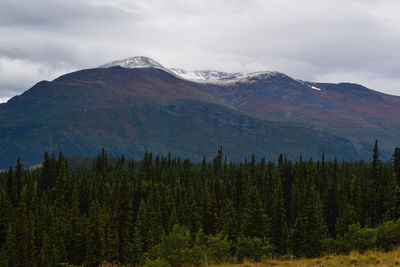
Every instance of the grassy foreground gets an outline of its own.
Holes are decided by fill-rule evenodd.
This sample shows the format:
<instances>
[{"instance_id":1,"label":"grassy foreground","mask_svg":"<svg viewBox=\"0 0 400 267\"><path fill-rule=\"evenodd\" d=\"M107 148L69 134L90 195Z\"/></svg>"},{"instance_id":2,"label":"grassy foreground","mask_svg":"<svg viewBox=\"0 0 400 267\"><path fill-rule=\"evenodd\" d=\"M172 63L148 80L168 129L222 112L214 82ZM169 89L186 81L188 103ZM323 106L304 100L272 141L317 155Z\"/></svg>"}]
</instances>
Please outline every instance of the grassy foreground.
<instances>
[{"instance_id":1,"label":"grassy foreground","mask_svg":"<svg viewBox=\"0 0 400 267\"><path fill-rule=\"evenodd\" d=\"M274 266L291 266L295 267L302 266L400 266L400 247L390 252L368 251L368 252L361 254L357 252L353 252L348 255L327 255L319 258L309 259L284 260L272 259L265 260L258 263L246 261L241 264L233 264L211 265L214 267L226 267L230 266L243 267L247 266L251 267Z\"/></svg>"}]
</instances>

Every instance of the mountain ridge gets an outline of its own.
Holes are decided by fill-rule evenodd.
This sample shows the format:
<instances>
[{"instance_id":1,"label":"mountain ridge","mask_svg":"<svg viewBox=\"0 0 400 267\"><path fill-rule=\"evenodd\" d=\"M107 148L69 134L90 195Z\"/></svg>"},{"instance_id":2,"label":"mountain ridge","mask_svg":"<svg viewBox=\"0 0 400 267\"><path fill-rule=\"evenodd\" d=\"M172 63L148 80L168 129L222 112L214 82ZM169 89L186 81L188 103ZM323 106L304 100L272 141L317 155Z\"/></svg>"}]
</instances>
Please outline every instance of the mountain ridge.
<instances>
[{"instance_id":1,"label":"mountain ridge","mask_svg":"<svg viewBox=\"0 0 400 267\"><path fill-rule=\"evenodd\" d=\"M242 72L226 72L214 70L201 70L187 71L182 69L176 68L167 68L158 62L148 57L140 56L132 57L120 60L116 60L102 65L98 68L106 68L118 66L125 68L152 68L161 69L179 78L187 80L196 82L215 83L232 83L242 81L253 78L259 76L263 76L264 78L268 76L281 75L286 75L276 71L260 71L248 73Z\"/></svg>"},{"instance_id":2,"label":"mountain ridge","mask_svg":"<svg viewBox=\"0 0 400 267\"><path fill-rule=\"evenodd\" d=\"M297 158L301 153L306 157L320 157L324 151L328 158L359 159L368 158L375 139L379 139L383 158L389 158L400 134L400 98L380 93L359 85L347 83L332 84L300 81L278 72L260 72L248 75L222 76L217 72L207 79L222 79L223 82L199 82L182 78L155 61L145 57L129 59L123 68L121 61L115 61L97 68L82 70L63 75L52 81L41 81L25 92L0 105L0 168L7 168L19 155L29 166L41 162L43 151L54 153L61 151L68 156L93 156L103 147L113 156L128 155L140 156L147 150L165 154L169 152L200 161L204 155L211 157L220 145L237 161L250 156L253 151L258 157L276 158L280 152L291 158Z\"/></svg>"}]
</instances>

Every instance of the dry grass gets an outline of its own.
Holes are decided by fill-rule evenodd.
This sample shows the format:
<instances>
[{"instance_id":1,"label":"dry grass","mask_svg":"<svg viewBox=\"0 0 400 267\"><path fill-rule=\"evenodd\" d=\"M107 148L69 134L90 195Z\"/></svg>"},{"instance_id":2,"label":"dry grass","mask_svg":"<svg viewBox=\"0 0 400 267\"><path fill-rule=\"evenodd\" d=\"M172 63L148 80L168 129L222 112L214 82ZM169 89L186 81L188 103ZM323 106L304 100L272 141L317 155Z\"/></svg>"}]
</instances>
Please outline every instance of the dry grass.
<instances>
[{"instance_id":1,"label":"dry grass","mask_svg":"<svg viewBox=\"0 0 400 267\"><path fill-rule=\"evenodd\" d=\"M247 267L282 266L297 267L320 266L320 267L337 266L400 266L400 247L391 252L369 251L365 253L361 254L357 252L353 252L348 255L326 255L320 258L310 259L285 260L273 259L268 259L258 263L247 261L241 264L233 264L217 265L213 265L213 267L226 267L230 266L241 267Z\"/></svg>"}]
</instances>

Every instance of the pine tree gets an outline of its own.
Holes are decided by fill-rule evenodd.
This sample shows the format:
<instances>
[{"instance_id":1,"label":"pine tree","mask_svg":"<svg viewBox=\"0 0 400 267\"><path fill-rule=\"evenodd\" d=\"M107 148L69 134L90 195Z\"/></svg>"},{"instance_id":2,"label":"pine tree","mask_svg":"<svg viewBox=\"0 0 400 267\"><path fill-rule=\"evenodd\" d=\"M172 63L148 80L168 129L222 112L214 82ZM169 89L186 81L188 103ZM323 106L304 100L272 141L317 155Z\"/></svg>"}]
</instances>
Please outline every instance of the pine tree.
<instances>
[{"instance_id":1,"label":"pine tree","mask_svg":"<svg viewBox=\"0 0 400 267\"><path fill-rule=\"evenodd\" d=\"M38 180L38 188L40 193L45 192L50 188L53 188L57 179L58 173L58 163L56 159L54 154L50 157L48 153L46 151L44 155L44 160L42 164L42 169L41 174Z\"/></svg>"},{"instance_id":2,"label":"pine tree","mask_svg":"<svg viewBox=\"0 0 400 267\"><path fill-rule=\"evenodd\" d=\"M66 162L67 161L63 160L60 163L60 167L59 172L54 189L55 199L56 208L60 214L65 214L66 205L67 191L68 191L67 184L67 171Z\"/></svg>"},{"instance_id":3,"label":"pine tree","mask_svg":"<svg viewBox=\"0 0 400 267\"><path fill-rule=\"evenodd\" d=\"M335 229L335 225L338 217L338 204L337 193L338 195L337 185L336 181L334 181L329 185L329 189L327 193L328 194L326 199L325 212L325 218L328 230L331 236L334 237L336 233Z\"/></svg>"},{"instance_id":4,"label":"pine tree","mask_svg":"<svg viewBox=\"0 0 400 267\"><path fill-rule=\"evenodd\" d=\"M15 202L16 203L14 192L14 178L12 166L10 166L9 169L8 173L7 171L6 189L7 194L10 199L15 206Z\"/></svg>"},{"instance_id":5,"label":"pine tree","mask_svg":"<svg viewBox=\"0 0 400 267\"><path fill-rule=\"evenodd\" d=\"M20 159L18 156L17 163L15 176L16 186L16 194L17 202L21 201L20 200L20 197L22 190L23 183L22 178L23 178L22 167L23 167L20 161Z\"/></svg>"},{"instance_id":6,"label":"pine tree","mask_svg":"<svg viewBox=\"0 0 400 267\"><path fill-rule=\"evenodd\" d=\"M283 195L282 182L280 177L276 186L274 193L274 197L272 207L271 240L276 249L277 253L281 254L285 254L287 250L288 232L288 228L286 220L286 212L284 200Z\"/></svg>"},{"instance_id":7,"label":"pine tree","mask_svg":"<svg viewBox=\"0 0 400 267\"><path fill-rule=\"evenodd\" d=\"M377 181L379 180L379 169L380 163L378 147L378 140L375 140L375 142L373 152L373 158L371 166L371 178Z\"/></svg>"},{"instance_id":8,"label":"pine tree","mask_svg":"<svg viewBox=\"0 0 400 267\"><path fill-rule=\"evenodd\" d=\"M6 240L3 247L3 250L0 255L3 260L4 258L6 266L12 267L13 266L22 266L20 263L21 259L18 254L19 250L19 246L18 241L16 237L14 225L10 223L7 230L6 236Z\"/></svg>"},{"instance_id":9,"label":"pine tree","mask_svg":"<svg viewBox=\"0 0 400 267\"><path fill-rule=\"evenodd\" d=\"M85 255L85 242L86 240L82 222L80 215L79 204L79 195L77 185L75 185L72 197L72 205L69 214L69 220L68 222L70 227L68 244L69 250L68 248L70 262L77 265L81 264L83 262Z\"/></svg>"},{"instance_id":10,"label":"pine tree","mask_svg":"<svg viewBox=\"0 0 400 267\"><path fill-rule=\"evenodd\" d=\"M102 148L101 153L102 154L98 155L93 164L94 165L93 168L96 173L101 176L105 177L108 167L108 161L107 156L104 150L104 148Z\"/></svg>"},{"instance_id":11,"label":"pine tree","mask_svg":"<svg viewBox=\"0 0 400 267\"><path fill-rule=\"evenodd\" d=\"M146 210L146 224L149 226L148 231L147 240L146 240L149 247L152 247L160 242L160 238L163 230L161 219L161 215L158 203L154 193L150 193L148 197L147 203L148 203Z\"/></svg>"},{"instance_id":12,"label":"pine tree","mask_svg":"<svg viewBox=\"0 0 400 267\"><path fill-rule=\"evenodd\" d=\"M19 261L19 266L29 266L34 265L35 246L34 245L35 242L34 237L34 228L33 221L31 215L27 213L27 207L25 201L22 200L19 205L17 212L17 216L15 232L16 239L18 246L17 254Z\"/></svg>"},{"instance_id":13,"label":"pine tree","mask_svg":"<svg viewBox=\"0 0 400 267\"><path fill-rule=\"evenodd\" d=\"M91 266L97 266L106 258L104 257L105 251L105 245L104 234L105 236L104 228L104 218L99 204L96 200L91 203L88 221L86 233L87 233L87 248L85 261L86 265Z\"/></svg>"},{"instance_id":14,"label":"pine tree","mask_svg":"<svg viewBox=\"0 0 400 267\"><path fill-rule=\"evenodd\" d=\"M222 218L222 235L224 236L228 236L229 240L235 240L238 236L238 222L237 218L236 211L234 208L232 201L229 198L228 200L224 210L224 215Z\"/></svg>"},{"instance_id":15,"label":"pine tree","mask_svg":"<svg viewBox=\"0 0 400 267\"><path fill-rule=\"evenodd\" d=\"M223 154L222 147L219 147L217 155L214 159L213 164L214 162L214 177L218 177L221 176L222 172L222 166Z\"/></svg>"},{"instance_id":16,"label":"pine tree","mask_svg":"<svg viewBox=\"0 0 400 267\"><path fill-rule=\"evenodd\" d=\"M246 204L244 209L242 221L242 233L244 236L253 237L263 238L267 236L268 232L269 224L269 219L265 213L259 196L256 187L251 187Z\"/></svg>"},{"instance_id":17,"label":"pine tree","mask_svg":"<svg viewBox=\"0 0 400 267\"><path fill-rule=\"evenodd\" d=\"M49 238L47 234L44 234L44 235L42 238L41 246L39 250L39 254L37 258L37 266L50 267L54 266L57 264L51 256L51 252L49 246L49 242L48 240Z\"/></svg>"},{"instance_id":18,"label":"pine tree","mask_svg":"<svg viewBox=\"0 0 400 267\"><path fill-rule=\"evenodd\" d=\"M131 242L132 224L132 220L133 206L132 201L131 186L128 180L126 167L122 166L119 171L119 175L118 179L120 180L118 189L116 206L115 209L115 225L117 229L118 233L119 247L118 251L119 257L119 261L123 263L128 263L132 254L131 251L132 246Z\"/></svg>"},{"instance_id":19,"label":"pine tree","mask_svg":"<svg viewBox=\"0 0 400 267\"><path fill-rule=\"evenodd\" d=\"M112 215L110 211L108 211L108 212L105 216L105 242L106 246L105 250L105 254L104 254L106 262L111 263L117 262L118 260L118 256L119 242L117 229L113 226Z\"/></svg>"},{"instance_id":20,"label":"pine tree","mask_svg":"<svg viewBox=\"0 0 400 267\"><path fill-rule=\"evenodd\" d=\"M293 251L296 255L300 256L311 257L315 257L319 256L322 252L322 242L325 230L325 226L323 221L322 212L322 207L319 195L316 191L313 185L308 192L306 201L302 211L296 223L292 239Z\"/></svg>"},{"instance_id":21,"label":"pine tree","mask_svg":"<svg viewBox=\"0 0 400 267\"><path fill-rule=\"evenodd\" d=\"M238 213L237 215L240 217L242 212L242 210L246 200L245 195L246 197L245 191L246 193L246 184L243 172L243 168L241 163L237 171L234 182L233 195L233 203L235 208Z\"/></svg>"},{"instance_id":22,"label":"pine tree","mask_svg":"<svg viewBox=\"0 0 400 267\"><path fill-rule=\"evenodd\" d=\"M354 206L351 204L347 203L344 209L341 213L337 221L335 226L336 234L341 236L345 234L347 231L349 226L357 222L357 215Z\"/></svg>"},{"instance_id":23,"label":"pine tree","mask_svg":"<svg viewBox=\"0 0 400 267\"><path fill-rule=\"evenodd\" d=\"M397 182L397 184L400 184L400 147L396 147L394 152L392 162L393 160L393 166Z\"/></svg>"},{"instance_id":24,"label":"pine tree","mask_svg":"<svg viewBox=\"0 0 400 267\"><path fill-rule=\"evenodd\" d=\"M374 180L370 178L366 186L366 193L364 197L364 200L366 208L366 214L368 214L369 218L368 220L370 222L365 224L367 225L365 226L371 227L375 227L379 222L378 213L377 208L378 210L378 204L379 194L377 191L377 181Z\"/></svg>"},{"instance_id":25,"label":"pine tree","mask_svg":"<svg viewBox=\"0 0 400 267\"><path fill-rule=\"evenodd\" d=\"M354 208L355 214L356 212L355 222L361 222L362 209L361 196L361 187L357 176L354 176L351 185L351 203Z\"/></svg>"},{"instance_id":26,"label":"pine tree","mask_svg":"<svg viewBox=\"0 0 400 267\"><path fill-rule=\"evenodd\" d=\"M393 220L395 221L399 219L400 217L400 186L397 186L394 192L391 203L390 202L389 213L389 220Z\"/></svg>"},{"instance_id":27,"label":"pine tree","mask_svg":"<svg viewBox=\"0 0 400 267\"><path fill-rule=\"evenodd\" d=\"M1 249L1 245L5 243L9 223L11 219L12 211L12 204L7 193L3 190L0 189L0 247Z\"/></svg>"},{"instance_id":28,"label":"pine tree","mask_svg":"<svg viewBox=\"0 0 400 267\"><path fill-rule=\"evenodd\" d=\"M173 205L172 210L168 219L167 233L170 233L172 231L173 227L175 224L179 224L178 221L176 209L175 205Z\"/></svg>"},{"instance_id":29,"label":"pine tree","mask_svg":"<svg viewBox=\"0 0 400 267\"><path fill-rule=\"evenodd\" d=\"M203 222L204 229L206 234L215 234L217 229L218 221L218 208L216 198L214 191L213 190L209 196L208 193L206 197L205 210L205 218L203 219L204 223Z\"/></svg>"}]
</instances>

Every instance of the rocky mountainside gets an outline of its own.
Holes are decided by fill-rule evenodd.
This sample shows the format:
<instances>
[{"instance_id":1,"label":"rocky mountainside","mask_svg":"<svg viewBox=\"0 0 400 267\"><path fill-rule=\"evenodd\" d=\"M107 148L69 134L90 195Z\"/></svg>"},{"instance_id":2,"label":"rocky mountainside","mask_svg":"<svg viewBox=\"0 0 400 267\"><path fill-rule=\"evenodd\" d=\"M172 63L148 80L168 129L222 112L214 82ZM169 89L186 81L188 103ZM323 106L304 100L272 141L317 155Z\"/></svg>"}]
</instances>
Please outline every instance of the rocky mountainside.
<instances>
[{"instance_id":1,"label":"rocky mountainside","mask_svg":"<svg viewBox=\"0 0 400 267\"><path fill-rule=\"evenodd\" d=\"M302 153L304 157L319 157L324 151L328 158L338 157L349 159L369 158L373 142L377 137L380 141L383 156L389 156L397 142L400 131L400 98L379 93L355 84L325 84L300 81L278 72L228 73L213 71L198 71L190 72L174 69L167 69L155 61L144 57L137 57L104 65L98 68L79 71L64 75L50 82L43 80L24 93L0 105L0 169L7 168L19 155L26 166L41 162L44 151L56 153L62 151L68 156L93 156L103 147L111 155L119 156L123 154L141 157L145 150L165 154L169 152L198 161L205 155L209 157L215 154L216 149L220 146L235 160L250 156L253 151L259 157L275 158L282 152L290 158L296 158Z\"/></svg>"}]
</instances>

